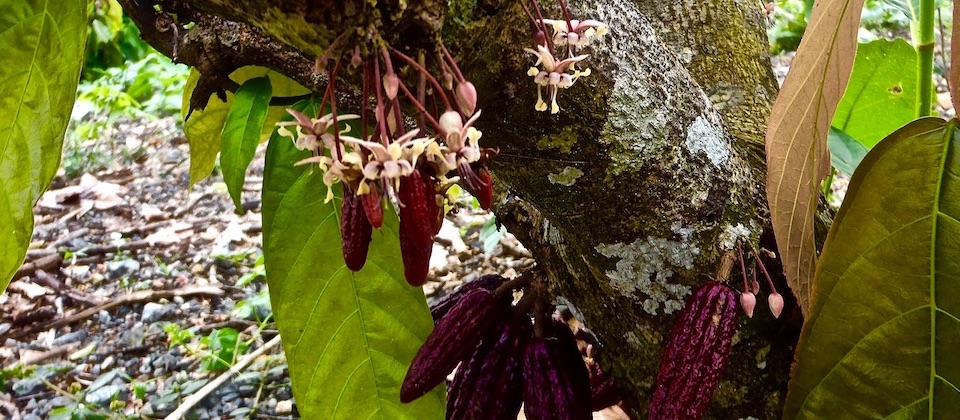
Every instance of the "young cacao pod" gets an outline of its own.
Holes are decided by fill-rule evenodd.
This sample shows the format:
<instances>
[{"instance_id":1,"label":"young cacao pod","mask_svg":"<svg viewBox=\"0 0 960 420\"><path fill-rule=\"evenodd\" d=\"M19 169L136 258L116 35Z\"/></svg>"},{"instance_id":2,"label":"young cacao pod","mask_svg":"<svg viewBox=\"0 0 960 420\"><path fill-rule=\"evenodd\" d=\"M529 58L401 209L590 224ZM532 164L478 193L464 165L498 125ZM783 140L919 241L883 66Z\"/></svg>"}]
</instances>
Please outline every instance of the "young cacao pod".
<instances>
[{"instance_id":1,"label":"young cacao pod","mask_svg":"<svg viewBox=\"0 0 960 420\"><path fill-rule=\"evenodd\" d=\"M470 358L461 364L448 391L447 410L447 419L468 420L486 419L495 420L499 419L516 418L521 408L522 400L523 351L532 329L532 325L528 317L522 316L504 324L502 329L492 328L481 342Z\"/></svg>"},{"instance_id":2,"label":"young cacao pod","mask_svg":"<svg viewBox=\"0 0 960 420\"><path fill-rule=\"evenodd\" d=\"M561 329L553 336L531 338L528 342L524 354L524 386L523 399L525 416L530 420L553 419L591 419L591 395L589 385L589 376L569 328L563 325L566 335Z\"/></svg>"},{"instance_id":3,"label":"young cacao pod","mask_svg":"<svg viewBox=\"0 0 960 420\"><path fill-rule=\"evenodd\" d=\"M715 281L711 281L699 286L688 299L673 326L662 359L649 412L650 420L677 419L700 419L706 409L721 379L730 350L733 336L737 328L738 296L734 289Z\"/></svg>"},{"instance_id":4,"label":"young cacao pod","mask_svg":"<svg viewBox=\"0 0 960 420\"><path fill-rule=\"evenodd\" d=\"M591 401L593 411L599 411L617 404L622 400L614 384L613 379L610 375L603 371L597 363L593 363L587 367L590 374Z\"/></svg>"},{"instance_id":5,"label":"young cacao pod","mask_svg":"<svg viewBox=\"0 0 960 420\"><path fill-rule=\"evenodd\" d=\"M406 281L413 286L421 286L426 280L429 269L429 262L433 246L433 237L438 215L435 189L433 181L430 176L423 176L418 168L411 175L401 178L399 194L400 207L399 237Z\"/></svg>"},{"instance_id":6,"label":"young cacao pod","mask_svg":"<svg viewBox=\"0 0 960 420\"><path fill-rule=\"evenodd\" d=\"M364 211L369 222L373 228L378 229L382 226L383 217L382 198L378 187L371 187L371 191L367 194L362 195L361 198L363 205Z\"/></svg>"},{"instance_id":7,"label":"young cacao pod","mask_svg":"<svg viewBox=\"0 0 960 420\"><path fill-rule=\"evenodd\" d=\"M476 172L480 182L478 183L476 191L472 191L475 196L476 197L481 208L485 210L489 210L492 204L493 194L493 182L489 171L484 167L480 167Z\"/></svg>"},{"instance_id":8,"label":"young cacao pod","mask_svg":"<svg viewBox=\"0 0 960 420\"><path fill-rule=\"evenodd\" d=\"M504 283L506 279L496 274L486 275L472 281L464 284L449 294L436 301L431 307L431 312L435 322L439 321L465 294L475 289L482 288L490 291L494 290Z\"/></svg>"},{"instance_id":9,"label":"young cacao pod","mask_svg":"<svg viewBox=\"0 0 960 420\"><path fill-rule=\"evenodd\" d=\"M361 198L344 188L341 210L340 229L341 233L342 251L347 268L353 271L359 271L365 263L367 256L372 234L372 228L364 211Z\"/></svg>"},{"instance_id":10,"label":"young cacao pod","mask_svg":"<svg viewBox=\"0 0 960 420\"><path fill-rule=\"evenodd\" d=\"M486 289L475 289L463 296L451 310L443 317L418 351L411 364L401 387L400 398L402 402L410 402L420 397L444 381L445 377L463 360L472 353L479 342L493 325L498 324L509 310L509 306Z\"/></svg>"}]
</instances>

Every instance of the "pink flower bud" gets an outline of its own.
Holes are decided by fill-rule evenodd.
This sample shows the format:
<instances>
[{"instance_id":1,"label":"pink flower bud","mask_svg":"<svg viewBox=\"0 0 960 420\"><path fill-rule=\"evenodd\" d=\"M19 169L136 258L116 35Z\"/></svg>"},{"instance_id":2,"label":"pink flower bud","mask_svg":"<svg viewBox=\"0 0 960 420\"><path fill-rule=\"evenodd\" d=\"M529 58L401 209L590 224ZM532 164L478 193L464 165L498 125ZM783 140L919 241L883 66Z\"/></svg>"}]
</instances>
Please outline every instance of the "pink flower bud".
<instances>
[{"instance_id":1,"label":"pink flower bud","mask_svg":"<svg viewBox=\"0 0 960 420\"><path fill-rule=\"evenodd\" d=\"M476 108L477 100L477 92L475 87L470 81L465 81L458 84L456 90L456 98L459 106L464 115L469 116L473 114Z\"/></svg>"},{"instance_id":2,"label":"pink flower bud","mask_svg":"<svg viewBox=\"0 0 960 420\"><path fill-rule=\"evenodd\" d=\"M453 88L453 84L454 76L452 73L448 72L445 71L442 75L443 82L443 86L445 89L452 90Z\"/></svg>"},{"instance_id":3,"label":"pink flower bud","mask_svg":"<svg viewBox=\"0 0 960 420\"><path fill-rule=\"evenodd\" d=\"M383 83L386 94L389 100L393 100L396 99L398 93L400 81L398 77L395 73L389 73L383 76Z\"/></svg>"},{"instance_id":4,"label":"pink flower bud","mask_svg":"<svg viewBox=\"0 0 960 420\"><path fill-rule=\"evenodd\" d=\"M362 57L359 46L355 46L352 57L351 58L350 64L352 68L356 68L360 66L362 63Z\"/></svg>"},{"instance_id":5,"label":"pink flower bud","mask_svg":"<svg viewBox=\"0 0 960 420\"><path fill-rule=\"evenodd\" d=\"M756 298L755 294L746 291L741 293L740 298L740 302L741 306L748 318L752 318L756 304Z\"/></svg>"},{"instance_id":6,"label":"pink flower bud","mask_svg":"<svg viewBox=\"0 0 960 420\"><path fill-rule=\"evenodd\" d=\"M441 115L439 121L439 125L445 134L454 133L459 133L463 128L463 122L461 117L456 111L448 110Z\"/></svg>"},{"instance_id":7,"label":"pink flower bud","mask_svg":"<svg viewBox=\"0 0 960 420\"><path fill-rule=\"evenodd\" d=\"M776 292L772 292L768 297L768 302L770 309L773 314L775 318L779 318L780 315L784 307L784 302L782 296Z\"/></svg>"}]
</instances>

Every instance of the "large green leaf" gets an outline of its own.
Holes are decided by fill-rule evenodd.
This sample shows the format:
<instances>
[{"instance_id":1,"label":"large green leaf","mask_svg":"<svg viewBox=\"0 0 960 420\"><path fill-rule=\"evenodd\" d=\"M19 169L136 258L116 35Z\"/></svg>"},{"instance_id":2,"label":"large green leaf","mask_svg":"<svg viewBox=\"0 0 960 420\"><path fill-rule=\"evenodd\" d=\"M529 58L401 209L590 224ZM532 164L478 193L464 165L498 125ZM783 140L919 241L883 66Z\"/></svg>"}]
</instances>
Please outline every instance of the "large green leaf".
<instances>
[{"instance_id":1,"label":"large green leaf","mask_svg":"<svg viewBox=\"0 0 960 420\"><path fill-rule=\"evenodd\" d=\"M258 77L246 81L238 88L236 95L230 108L221 135L221 163L224 180L230 195L235 205L237 212L242 212L242 191L247 168L254 156L260 141L260 134L264 126L271 97L271 84L268 77Z\"/></svg>"},{"instance_id":2,"label":"large green leaf","mask_svg":"<svg viewBox=\"0 0 960 420\"><path fill-rule=\"evenodd\" d=\"M830 231L818 267L810 316L804 326L784 418L948 418L960 412L960 279L960 136L956 120L948 123L930 117L909 124L878 144L866 157L853 176L847 195Z\"/></svg>"},{"instance_id":3,"label":"large green leaf","mask_svg":"<svg viewBox=\"0 0 960 420\"><path fill-rule=\"evenodd\" d=\"M4 289L23 260L32 235L33 223L32 207L49 185L59 166L63 138L73 104L83 58L86 26L86 0L4 0L0 17L0 47L5 63L0 69L0 112L4 116L0 122L0 292Z\"/></svg>"},{"instance_id":4,"label":"large green leaf","mask_svg":"<svg viewBox=\"0 0 960 420\"><path fill-rule=\"evenodd\" d=\"M880 39L859 46L848 86L838 106L832 125L847 133L869 149L886 136L915 118L916 114L917 82L915 73L903 69L915 69L917 65L917 52L911 45L902 39L890 40Z\"/></svg>"},{"instance_id":5,"label":"large green leaf","mask_svg":"<svg viewBox=\"0 0 960 420\"><path fill-rule=\"evenodd\" d=\"M220 137L234 96L232 92L226 92L226 100L222 101L217 95L211 95L204 109L195 109L188 120L186 116L190 108L190 98L200 78L200 73L192 69L184 88L182 104L182 118L186 119L184 123L184 133L190 145L190 175L191 185L209 176L216 164L216 158L221 146ZM230 76L231 80L241 84L251 79L264 76L270 79L273 96L284 97L304 95L310 91L282 74L262 67L247 66L234 71ZM261 131L260 140L265 141L273 131L275 123L286 114L284 106L270 107Z\"/></svg>"},{"instance_id":6,"label":"large green leaf","mask_svg":"<svg viewBox=\"0 0 960 420\"><path fill-rule=\"evenodd\" d=\"M297 149L291 139L282 136L275 130L271 135L266 151L263 189L261 193L262 229L265 243L269 242L269 237L272 232L271 228L274 216L284 196L302 174L307 170L308 166L296 166L292 164L310 156L311 152ZM320 104L314 99L307 99L294 104L291 108L311 116L316 115ZM291 121L295 118L288 114L280 121Z\"/></svg>"},{"instance_id":7,"label":"large green leaf","mask_svg":"<svg viewBox=\"0 0 960 420\"><path fill-rule=\"evenodd\" d=\"M832 165L847 176L851 176L868 151L865 147L847 134L841 130L835 127L831 127L828 137L828 144L831 154L831 161Z\"/></svg>"},{"instance_id":8,"label":"large green leaf","mask_svg":"<svg viewBox=\"0 0 960 420\"><path fill-rule=\"evenodd\" d=\"M284 190L278 179L290 179L291 171L276 177L266 174L294 162L282 162L268 155L278 150L269 147L265 177L272 176L274 193L282 192L275 211L267 206L265 190L264 222L271 221L263 246L272 301L290 369L294 393L303 418L343 419L368 418L397 419L431 419L444 417L444 391L442 387L410 404L399 403L399 390L408 365L433 326L422 290L409 287L404 280L397 233L397 218L393 212L385 212L384 226L374 236L368 260L361 271L354 273L345 267L340 246L338 213L340 198L324 204L326 192L320 171L304 170L292 186Z\"/></svg>"}]
</instances>

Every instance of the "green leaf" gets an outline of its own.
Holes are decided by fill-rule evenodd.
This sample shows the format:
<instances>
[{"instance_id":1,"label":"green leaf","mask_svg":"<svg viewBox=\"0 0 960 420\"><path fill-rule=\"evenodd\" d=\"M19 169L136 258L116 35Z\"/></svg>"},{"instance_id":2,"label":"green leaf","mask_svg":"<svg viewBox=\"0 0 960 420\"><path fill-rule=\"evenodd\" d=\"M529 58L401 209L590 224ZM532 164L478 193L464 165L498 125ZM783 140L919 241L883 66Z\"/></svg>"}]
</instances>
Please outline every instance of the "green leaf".
<instances>
[{"instance_id":1,"label":"green leaf","mask_svg":"<svg viewBox=\"0 0 960 420\"><path fill-rule=\"evenodd\" d=\"M880 39L859 46L848 86L838 106L833 121L833 126L844 131L869 149L886 136L915 118L917 106L916 102L917 82L915 72L903 69L915 69L917 65L917 51L908 43L901 38L893 41Z\"/></svg>"},{"instance_id":2,"label":"green leaf","mask_svg":"<svg viewBox=\"0 0 960 420\"><path fill-rule=\"evenodd\" d=\"M831 127L828 137L828 146L831 152L831 162L833 166L848 176L851 176L868 151L865 147L856 140L841 130L835 127Z\"/></svg>"},{"instance_id":3,"label":"green leaf","mask_svg":"<svg viewBox=\"0 0 960 420\"><path fill-rule=\"evenodd\" d=\"M244 82L238 89L232 104L228 112L221 136L221 167L225 183L238 213L242 213L242 192L247 167L252 160L260 141L260 134L264 125L271 96L271 84L268 77L258 77Z\"/></svg>"},{"instance_id":4,"label":"green leaf","mask_svg":"<svg viewBox=\"0 0 960 420\"><path fill-rule=\"evenodd\" d=\"M851 180L847 196L835 220L821 254L810 315L804 326L783 418L946 418L960 412L960 367L956 353L960 345L960 150L960 134L957 119L948 123L928 117L909 124L878 144L865 158Z\"/></svg>"},{"instance_id":5,"label":"green leaf","mask_svg":"<svg viewBox=\"0 0 960 420\"><path fill-rule=\"evenodd\" d=\"M270 235L273 218L284 196L302 174L307 170L308 166L293 166L294 163L310 156L310 151L297 149L290 138L280 136L278 132L274 131L270 138L265 157L264 181L261 198L263 242L267 243ZM306 99L295 104L290 108L304 113L309 116L316 115L320 105L315 99ZM281 121L291 121L295 119L288 113Z\"/></svg>"},{"instance_id":6,"label":"green leaf","mask_svg":"<svg viewBox=\"0 0 960 420\"><path fill-rule=\"evenodd\" d=\"M0 292L4 289L22 262L32 235L33 223L33 205L48 187L59 165L63 139L73 104L79 78L86 35L86 0L19 0L5 1L0 19L0 46L5 64L0 72L0 112L4 117L0 123L0 233Z\"/></svg>"},{"instance_id":7,"label":"green leaf","mask_svg":"<svg viewBox=\"0 0 960 420\"><path fill-rule=\"evenodd\" d=\"M409 364L433 325L422 290L406 285L399 253L398 222L394 213L385 211L384 226L374 234L367 263L361 271L354 273L345 267L340 246L338 214L340 198L324 204L326 192L320 171L306 170L285 193L275 211L264 208L264 220L272 220L270 232L265 241L264 252L273 307L289 364L294 393L303 418L344 419L366 418L401 419L431 419L444 417L444 391L443 386L410 404L399 403L399 389ZM268 158L270 172L294 161L281 162Z\"/></svg>"},{"instance_id":8,"label":"green leaf","mask_svg":"<svg viewBox=\"0 0 960 420\"><path fill-rule=\"evenodd\" d=\"M226 101L222 101L215 95L211 95L204 110L194 110L189 119L186 119L191 95L198 83L201 74L193 68L184 88L181 115L184 120L184 133L190 145L190 181L192 185L206 178L214 169L221 144L219 140L234 96L232 92L226 92ZM234 71L229 77L240 85L251 79L265 76L270 79L273 95L279 97L304 95L310 91L280 73L261 67L247 66ZM270 107L260 133L260 142L268 139L274 130L274 124L286 114L285 106Z\"/></svg>"},{"instance_id":9,"label":"green leaf","mask_svg":"<svg viewBox=\"0 0 960 420\"><path fill-rule=\"evenodd\" d=\"M229 368L235 361L238 355L244 353L249 345L239 340L239 332L230 327L221 329L215 329L207 336L201 339L201 343L207 346L210 353L209 357L204 357L201 364L203 369L210 371L223 371Z\"/></svg>"}]
</instances>

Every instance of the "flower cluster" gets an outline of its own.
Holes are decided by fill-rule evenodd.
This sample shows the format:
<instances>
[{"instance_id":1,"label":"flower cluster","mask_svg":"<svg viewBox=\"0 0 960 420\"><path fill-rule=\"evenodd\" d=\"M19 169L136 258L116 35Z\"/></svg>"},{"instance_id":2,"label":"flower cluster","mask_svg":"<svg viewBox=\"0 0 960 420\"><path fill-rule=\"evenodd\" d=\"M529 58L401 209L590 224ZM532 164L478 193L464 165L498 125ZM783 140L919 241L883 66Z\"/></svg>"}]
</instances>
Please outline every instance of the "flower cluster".
<instances>
[{"instance_id":1,"label":"flower cluster","mask_svg":"<svg viewBox=\"0 0 960 420\"><path fill-rule=\"evenodd\" d=\"M326 202L334 198L333 186L342 185L343 195L341 225L344 259L351 270L359 270L364 264L372 230L381 227L383 219L383 200L388 200L400 216L400 239L406 279L412 285L418 286L425 282L434 236L439 229L448 188L458 182L478 199L481 207L488 210L492 203L492 179L486 167L487 160L496 154L495 150L482 148L479 143L482 133L473 125L479 117L476 87L464 78L452 56L441 46L442 54L436 59L443 85L421 60L417 61L394 49L382 45L369 54L363 55L358 45L351 54L343 53L328 74L329 82L319 109L330 110L321 116L312 117L293 109L287 110L295 119L279 123L279 133L292 139L297 148L312 153L297 165L311 164L323 173L323 182L328 188ZM355 85L362 85L359 112L352 114L338 113L336 83L352 71L360 79ZM399 73L417 75L416 95L407 88ZM400 72L392 65L395 59L412 72ZM416 109L416 115L404 115L404 109Z\"/></svg>"},{"instance_id":2,"label":"flower cluster","mask_svg":"<svg viewBox=\"0 0 960 420\"><path fill-rule=\"evenodd\" d=\"M432 309L437 325L412 362L401 388L401 401L408 402L418 398L444 381L450 371L456 368L456 373L448 391L447 419L497 418L516 418L521 408L528 419L590 419L592 413L620 401L609 377L602 372L591 357L585 358L568 323L552 315L553 307L537 301L543 298L525 285L523 279L507 281L498 275L490 275L466 284L434 305ZM522 288L525 296L515 305L511 305L515 288ZM593 345L586 345L587 356L591 356Z\"/></svg>"},{"instance_id":3,"label":"flower cluster","mask_svg":"<svg viewBox=\"0 0 960 420\"><path fill-rule=\"evenodd\" d=\"M770 289L770 293L768 296L768 307L775 318L779 318L784 308L784 301L782 296L778 293L768 272L759 257L759 253L754 249L752 250L756 263L757 268L750 269L751 278L748 282L747 271L742 247L739 247L738 253L743 283L743 291L740 295L740 303L745 313L749 318L753 317L754 311L756 304L756 294L760 292L760 285L757 279L757 270L761 271L765 278Z\"/></svg>"},{"instance_id":4,"label":"flower cluster","mask_svg":"<svg viewBox=\"0 0 960 420\"><path fill-rule=\"evenodd\" d=\"M579 78L589 76L591 72L589 68L578 69L577 65L590 56L586 54L577 54L579 50L607 33L609 28L602 22L590 19L582 21L571 19L564 0L558 0L564 19L544 19L537 0L532 1L537 18L536 18L524 4L524 8L536 31L533 38L535 44L533 49L525 48L525 50L536 57L536 61L526 73L533 78L538 90L538 97L535 107L536 111L547 111L548 105L545 96L550 102L549 111L554 114L559 113L561 109L557 101L558 90L570 88ZM548 25L553 31L553 37L547 37Z\"/></svg>"}]
</instances>

